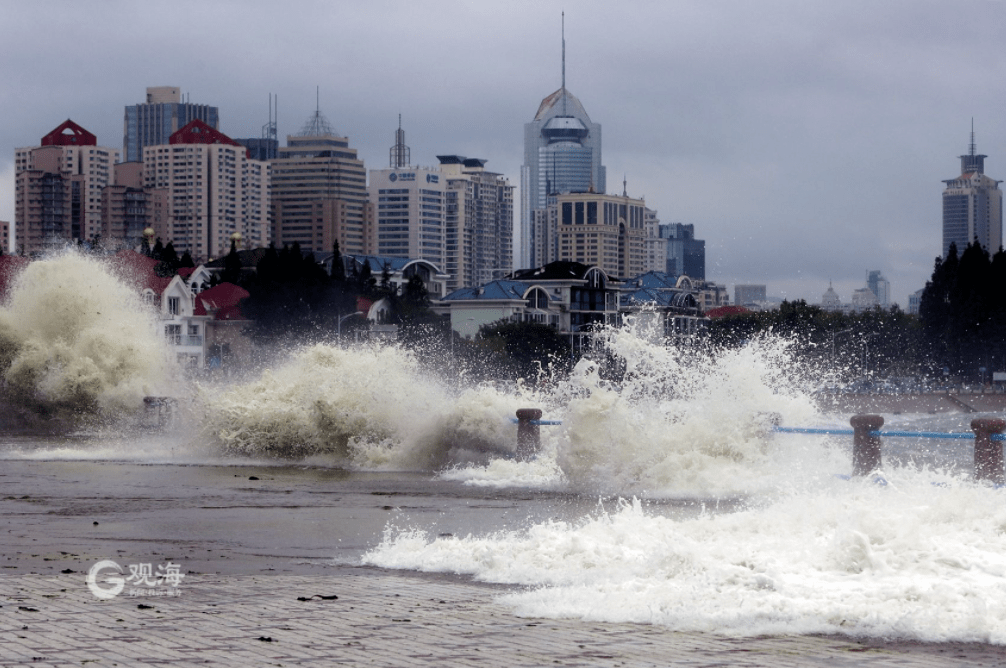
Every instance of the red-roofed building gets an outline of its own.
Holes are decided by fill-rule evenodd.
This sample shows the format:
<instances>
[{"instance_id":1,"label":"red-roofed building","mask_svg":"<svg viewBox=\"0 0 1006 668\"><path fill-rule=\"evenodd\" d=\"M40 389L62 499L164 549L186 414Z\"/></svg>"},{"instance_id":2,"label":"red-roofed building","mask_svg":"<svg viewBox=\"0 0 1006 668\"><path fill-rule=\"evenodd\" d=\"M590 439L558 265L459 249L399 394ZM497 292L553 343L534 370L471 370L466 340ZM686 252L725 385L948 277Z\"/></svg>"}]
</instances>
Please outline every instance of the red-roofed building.
<instances>
[{"instance_id":1,"label":"red-roofed building","mask_svg":"<svg viewBox=\"0 0 1006 668\"><path fill-rule=\"evenodd\" d=\"M144 301L158 312L166 339L173 348L172 353L179 364L187 368L202 368L205 358L205 318L196 313L196 305L193 294L186 279L180 275L168 277L158 276L156 272L158 261L131 250L123 250L106 260L120 279L133 286L142 296Z\"/></svg>"},{"instance_id":2,"label":"red-roofed building","mask_svg":"<svg viewBox=\"0 0 1006 668\"><path fill-rule=\"evenodd\" d=\"M750 313L750 309L740 306L728 305L712 309L705 314L707 318L712 319Z\"/></svg>"},{"instance_id":3,"label":"red-roofed building","mask_svg":"<svg viewBox=\"0 0 1006 668\"><path fill-rule=\"evenodd\" d=\"M178 253L188 251L197 262L224 256L230 249L232 239L237 239L240 247L268 247L271 235L270 168L267 162L249 159L246 148L197 118L172 134L168 144L145 146L143 151L144 188L163 189L167 192L167 218L165 242L171 241Z\"/></svg>"},{"instance_id":4,"label":"red-roofed building","mask_svg":"<svg viewBox=\"0 0 1006 668\"><path fill-rule=\"evenodd\" d=\"M38 147L15 148L15 230L11 247L31 254L78 241L89 241L97 235L104 235L102 212L102 189L114 183L113 167L119 158L119 149L98 146L94 135L68 119L42 138Z\"/></svg>"},{"instance_id":5,"label":"red-roofed building","mask_svg":"<svg viewBox=\"0 0 1006 668\"><path fill-rule=\"evenodd\" d=\"M207 365L212 370L222 369L227 371L250 357L252 342L243 332L249 324L241 312L240 302L249 296L248 291L231 283L222 283L195 295L195 314L205 318Z\"/></svg>"}]
</instances>

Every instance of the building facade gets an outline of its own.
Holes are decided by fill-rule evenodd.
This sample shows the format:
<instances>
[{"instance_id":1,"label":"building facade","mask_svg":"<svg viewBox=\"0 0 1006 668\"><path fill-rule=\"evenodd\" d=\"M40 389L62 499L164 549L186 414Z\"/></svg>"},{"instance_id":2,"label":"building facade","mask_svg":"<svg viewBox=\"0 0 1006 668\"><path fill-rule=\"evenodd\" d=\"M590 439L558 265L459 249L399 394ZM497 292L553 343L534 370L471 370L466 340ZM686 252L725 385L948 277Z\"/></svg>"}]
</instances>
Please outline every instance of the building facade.
<instances>
[{"instance_id":1,"label":"building facade","mask_svg":"<svg viewBox=\"0 0 1006 668\"><path fill-rule=\"evenodd\" d=\"M114 183L113 166L119 160L119 150L97 146L96 136L69 119L44 137L38 147L19 148L15 150L15 231L11 246L29 253L42 251L71 242L92 240L103 235L101 203L103 189Z\"/></svg>"},{"instance_id":2,"label":"building facade","mask_svg":"<svg viewBox=\"0 0 1006 668\"><path fill-rule=\"evenodd\" d=\"M734 304L738 306L744 306L755 305L763 303L767 300L767 285L752 285L736 284L734 287Z\"/></svg>"},{"instance_id":3,"label":"building facade","mask_svg":"<svg viewBox=\"0 0 1006 668\"><path fill-rule=\"evenodd\" d=\"M274 239L277 245L298 243L302 249L316 252L331 251L336 240L342 253L361 254L373 252L367 205L367 175L363 160L358 158L356 149L350 148L348 138L335 134L327 124L317 125L308 123L301 134L287 137L287 146L278 148L278 158L272 162L272 198L274 213Z\"/></svg>"},{"instance_id":4,"label":"building facade","mask_svg":"<svg viewBox=\"0 0 1006 668\"><path fill-rule=\"evenodd\" d=\"M575 262L598 267L608 275L615 277L635 276L646 272L646 255L645 202L641 199L595 193L563 193L549 198L546 208L535 213L535 219L538 223L534 232L539 248L555 248L556 258L546 258L551 262L559 260Z\"/></svg>"},{"instance_id":5,"label":"building facade","mask_svg":"<svg viewBox=\"0 0 1006 668\"><path fill-rule=\"evenodd\" d=\"M521 267L536 266L535 258L543 260L545 253L536 247L535 210L545 209L549 195L577 192L605 193L606 189L605 169L601 162L601 125L591 121L580 101L565 88L565 75L561 88L543 99L533 120L525 125L524 148L524 161L521 173L521 254L517 262Z\"/></svg>"},{"instance_id":6,"label":"building facade","mask_svg":"<svg viewBox=\"0 0 1006 668\"><path fill-rule=\"evenodd\" d=\"M891 303L890 296L890 283L882 274L880 270L873 270L868 272L867 277L867 286L873 293L876 296L878 305L884 308L888 307Z\"/></svg>"},{"instance_id":7,"label":"building facade","mask_svg":"<svg viewBox=\"0 0 1006 668\"><path fill-rule=\"evenodd\" d=\"M510 271L513 263L513 187L504 176L485 170L485 160L455 155L441 155L439 168L411 167L370 170L369 191L377 255L392 257L421 259L443 268L448 277L447 291L482 284Z\"/></svg>"},{"instance_id":8,"label":"building facade","mask_svg":"<svg viewBox=\"0 0 1006 668\"><path fill-rule=\"evenodd\" d=\"M136 249L140 247L147 229L154 230L154 238L168 238L168 191L162 188L145 188L143 184L143 164L138 162L122 162L113 166L114 184L104 188L102 192L101 208L104 227L103 243L110 248L129 248Z\"/></svg>"},{"instance_id":9,"label":"building facade","mask_svg":"<svg viewBox=\"0 0 1006 668\"><path fill-rule=\"evenodd\" d=\"M485 160L454 155L438 156L441 174L447 183L445 206L445 240L446 272L449 276L448 291L484 284L509 272L513 263L513 187L504 176L484 170Z\"/></svg>"},{"instance_id":10,"label":"building facade","mask_svg":"<svg viewBox=\"0 0 1006 668\"><path fill-rule=\"evenodd\" d=\"M376 255L425 260L439 267L447 267L446 227L447 181L438 169L425 167L407 167L370 170L368 192L373 211Z\"/></svg>"},{"instance_id":11,"label":"building facade","mask_svg":"<svg viewBox=\"0 0 1006 668\"><path fill-rule=\"evenodd\" d=\"M610 278L601 269L577 263L559 261L538 268L516 271L507 278L493 281L481 286L463 288L452 292L433 306L436 312L449 316L453 329L466 338L474 337L481 326L499 322L527 322L554 326L560 334L587 333L596 325L618 325L620 283Z\"/></svg>"},{"instance_id":12,"label":"building facade","mask_svg":"<svg viewBox=\"0 0 1006 668\"><path fill-rule=\"evenodd\" d=\"M673 275L684 275L701 280L705 280L705 240L695 239L693 224L672 223L659 225L659 233L662 239L666 239L666 254L665 265L661 270Z\"/></svg>"},{"instance_id":13,"label":"building facade","mask_svg":"<svg viewBox=\"0 0 1006 668\"><path fill-rule=\"evenodd\" d=\"M229 251L232 239L240 240L239 247L254 248L268 245L271 241L269 163L248 159L246 148L199 120L194 120L171 136L167 145L147 146L144 150L144 186L149 189L165 189L168 203L167 224L163 239L172 242L179 254L187 250L197 262L225 255Z\"/></svg>"},{"instance_id":14,"label":"building facade","mask_svg":"<svg viewBox=\"0 0 1006 668\"><path fill-rule=\"evenodd\" d=\"M164 86L166 87L147 87L146 92L146 102L125 107L123 143L125 161L143 161L144 147L167 144L171 135L193 120L198 119L214 129L219 129L219 113L217 107L183 102L179 87Z\"/></svg>"},{"instance_id":15,"label":"building facade","mask_svg":"<svg viewBox=\"0 0 1006 668\"><path fill-rule=\"evenodd\" d=\"M972 131L969 153L961 156L961 175L953 179L945 180L946 187L943 193L943 240L942 257L947 257L951 243L955 244L959 253L976 238L989 254L997 252L1002 243L1002 192L999 188L999 182L984 174L984 159L988 156L977 154Z\"/></svg>"}]
</instances>

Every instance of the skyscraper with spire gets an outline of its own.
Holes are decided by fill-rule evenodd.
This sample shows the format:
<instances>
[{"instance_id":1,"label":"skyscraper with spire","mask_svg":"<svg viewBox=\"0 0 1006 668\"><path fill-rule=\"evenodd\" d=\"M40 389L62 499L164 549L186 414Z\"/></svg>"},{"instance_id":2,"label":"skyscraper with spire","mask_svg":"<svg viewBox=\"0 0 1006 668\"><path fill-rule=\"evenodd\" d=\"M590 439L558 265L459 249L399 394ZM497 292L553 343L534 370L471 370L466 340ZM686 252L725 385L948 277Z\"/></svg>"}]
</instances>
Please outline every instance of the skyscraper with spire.
<instances>
[{"instance_id":1,"label":"skyscraper with spire","mask_svg":"<svg viewBox=\"0 0 1006 668\"><path fill-rule=\"evenodd\" d=\"M1002 245L1002 192L999 188L1000 182L984 175L984 159L988 156L977 153L972 120L971 140L968 153L961 156L961 175L953 179L945 180L946 188L943 194L943 258L947 256L951 243L955 243L959 254L963 251L966 245L977 239L989 253L995 253Z\"/></svg>"},{"instance_id":2,"label":"skyscraper with spire","mask_svg":"<svg viewBox=\"0 0 1006 668\"><path fill-rule=\"evenodd\" d=\"M564 24L563 14L562 71L561 87L543 99L533 120L525 125L524 158L521 174L521 215L519 268L528 268L549 262L545 249L535 248L535 211L546 209L549 196L574 192L591 192L602 193L606 192L605 169L601 163L601 125L591 121L581 103L566 87Z\"/></svg>"}]
</instances>

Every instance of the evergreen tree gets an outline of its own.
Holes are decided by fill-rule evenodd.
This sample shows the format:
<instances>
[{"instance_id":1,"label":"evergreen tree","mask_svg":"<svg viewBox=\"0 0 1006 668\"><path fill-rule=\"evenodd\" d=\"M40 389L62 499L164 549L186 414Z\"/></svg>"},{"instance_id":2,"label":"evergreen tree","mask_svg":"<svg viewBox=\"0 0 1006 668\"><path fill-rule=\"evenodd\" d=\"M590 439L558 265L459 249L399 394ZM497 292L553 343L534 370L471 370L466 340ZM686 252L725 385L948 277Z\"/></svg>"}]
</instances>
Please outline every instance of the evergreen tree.
<instances>
[{"instance_id":1,"label":"evergreen tree","mask_svg":"<svg viewBox=\"0 0 1006 668\"><path fill-rule=\"evenodd\" d=\"M344 283L346 279L345 269L341 252L338 240L335 240L333 244L333 251L331 277L336 283Z\"/></svg>"},{"instance_id":2,"label":"evergreen tree","mask_svg":"<svg viewBox=\"0 0 1006 668\"><path fill-rule=\"evenodd\" d=\"M190 253L186 250L181 257L179 261L179 267L188 268L194 268L195 264L193 259Z\"/></svg>"},{"instance_id":3,"label":"evergreen tree","mask_svg":"<svg viewBox=\"0 0 1006 668\"><path fill-rule=\"evenodd\" d=\"M242 276L242 263L236 245L236 241L232 239L230 250L224 260L224 268L221 277L221 282L225 282L235 284L240 284Z\"/></svg>"}]
</instances>

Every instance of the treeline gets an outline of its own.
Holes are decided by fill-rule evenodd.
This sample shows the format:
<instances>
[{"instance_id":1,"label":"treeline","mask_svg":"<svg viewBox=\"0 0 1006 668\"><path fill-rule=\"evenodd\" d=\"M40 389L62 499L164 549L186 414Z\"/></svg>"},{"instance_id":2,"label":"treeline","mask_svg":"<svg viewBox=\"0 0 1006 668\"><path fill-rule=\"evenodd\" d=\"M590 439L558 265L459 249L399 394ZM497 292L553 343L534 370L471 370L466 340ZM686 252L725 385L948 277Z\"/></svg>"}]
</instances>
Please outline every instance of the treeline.
<instances>
[{"instance_id":1,"label":"treeline","mask_svg":"<svg viewBox=\"0 0 1006 668\"><path fill-rule=\"evenodd\" d=\"M758 336L770 333L792 339L792 350L797 357L834 368L850 379L868 372L884 376L930 374L932 365L928 363L919 319L895 307L885 309L877 308L857 313L845 313L826 310L800 300L783 302L778 309L729 315L710 321L707 332L709 342L716 346L740 346Z\"/></svg>"},{"instance_id":2,"label":"treeline","mask_svg":"<svg viewBox=\"0 0 1006 668\"><path fill-rule=\"evenodd\" d=\"M937 258L931 279L925 286L920 303L920 317L925 344L933 360L947 369L949 374L970 379L979 379L983 374L988 381L992 371L1006 369L1006 262L1006 252L1001 248L992 256L976 241L967 246L959 256L955 243L951 245L946 259ZM987 369L985 375L980 372L981 368Z\"/></svg>"},{"instance_id":3,"label":"treeline","mask_svg":"<svg viewBox=\"0 0 1006 668\"><path fill-rule=\"evenodd\" d=\"M977 242L968 245L960 256L955 245L951 245L946 258L936 258L933 273L923 290L918 317L907 314L895 307L885 310L878 308L854 314L827 311L802 301L784 302L778 310L738 314L711 321L708 332L711 342L718 345L739 345L760 334L768 332L793 337L796 354L819 361L830 362L851 376L868 372L882 376L915 375L969 382L991 380L992 371L1006 369L1006 255L1002 248L992 256Z\"/></svg>"},{"instance_id":4,"label":"treeline","mask_svg":"<svg viewBox=\"0 0 1006 668\"><path fill-rule=\"evenodd\" d=\"M332 340L339 332L350 333L366 324L366 313L362 311L382 299L386 300L385 324L399 325L400 335L408 337L423 325L436 328L442 321L429 310L430 303L425 285L414 275L400 292L392 282L388 267L382 267L380 276L375 276L368 261L359 269L354 262L351 272L347 275L338 242L334 243L331 274L318 264L313 253L304 254L296 242L279 250L270 244L256 264L254 271L246 270L234 243L225 259L220 281L238 284L250 293L240 304L241 311L251 322L247 333L259 344Z\"/></svg>"}]
</instances>

